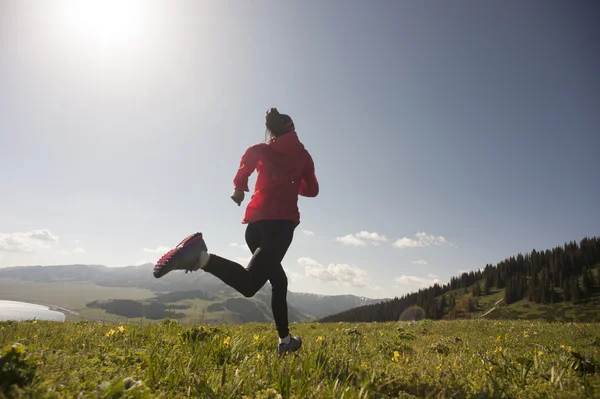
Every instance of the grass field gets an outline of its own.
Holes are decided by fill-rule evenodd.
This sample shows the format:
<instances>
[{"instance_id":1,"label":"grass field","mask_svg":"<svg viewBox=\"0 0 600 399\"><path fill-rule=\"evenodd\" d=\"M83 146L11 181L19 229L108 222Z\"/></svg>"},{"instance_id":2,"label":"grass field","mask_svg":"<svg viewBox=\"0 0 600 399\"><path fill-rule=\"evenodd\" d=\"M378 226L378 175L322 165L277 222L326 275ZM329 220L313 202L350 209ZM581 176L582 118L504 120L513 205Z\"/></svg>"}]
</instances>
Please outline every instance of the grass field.
<instances>
[{"instance_id":1,"label":"grass field","mask_svg":"<svg viewBox=\"0 0 600 399\"><path fill-rule=\"evenodd\" d=\"M304 345L299 353L277 358L275 329L269 324L248 324L236 326L196 327L168 320L153 325L82 322L0 322L0 342L5 349L0 363L2 371L0 385L6 397L70 397L93 398L99 390L103 397L202 398L392 398L427 397L583 398L600 396L600 374L599 366L600 325L592 324L473 320L353 324L292 324L292 333L302 336ZM10 395L8 386L16 381L21 388L12 388Z\"/></svg>"}]
</instances>

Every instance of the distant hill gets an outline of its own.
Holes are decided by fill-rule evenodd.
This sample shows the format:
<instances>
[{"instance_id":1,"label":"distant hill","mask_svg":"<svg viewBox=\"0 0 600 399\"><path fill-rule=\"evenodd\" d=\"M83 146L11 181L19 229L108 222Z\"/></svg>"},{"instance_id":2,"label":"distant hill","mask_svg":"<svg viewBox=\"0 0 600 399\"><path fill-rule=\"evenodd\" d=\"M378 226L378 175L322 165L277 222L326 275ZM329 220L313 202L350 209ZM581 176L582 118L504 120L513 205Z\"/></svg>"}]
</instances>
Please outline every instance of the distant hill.
<instances>
[{"instance_id":1,"label":"distant hill","mask_svg":"<svg viewBox=\"0 0 600 399\"><path fill-rule=\"evenodd\" d=\"M252 321L259 322L272 321L270 284L266 284L253 298L245 298L217 278L207 273L172 273L160 279L154 278L152 274L153 264L148 263L143 265L110 268L102 265L87 265L81 264L41 266L19 266L0 269L0 278L27 282L48 283L60 283L63 290L65 283L79 284L89 282L102 287L118 287L150 290L155 295L142 300L129 298L125 294L120 298L108 299L104 298L86 302L86 308L97 310L91 313L96 318L102 316L98 312L132 318L141 317L155 320L167 317L181 318L191 314L209 313L201 316L227 323L236 323ZM288 297L289 317L291 322L300 322L313 320L363 305L377 303L387 299L372 299L349 295L338 295L332 296L289 292ZM11 298L27 302L27 294L24 290L22 298ZM52 304L53 297L49 296L43 300L48 304Z\"/></svg>"},{"instance_id":2,"label":"distant hill","mask_svg":"<svg viewBox=\"0 0 600 399\"><path fill-rule=\"evenodd\" d=\"M376 322L422 319L454 319L479 317L517 319L540 319L562 321L600 321L600 238L583 238L579 243L572 242L550 249L512 256L495 265L488 264L479 271L464 273L443 285L438 284L388 301L365 305L320 318L322 322Z\"/></svg>"}]
</instances>

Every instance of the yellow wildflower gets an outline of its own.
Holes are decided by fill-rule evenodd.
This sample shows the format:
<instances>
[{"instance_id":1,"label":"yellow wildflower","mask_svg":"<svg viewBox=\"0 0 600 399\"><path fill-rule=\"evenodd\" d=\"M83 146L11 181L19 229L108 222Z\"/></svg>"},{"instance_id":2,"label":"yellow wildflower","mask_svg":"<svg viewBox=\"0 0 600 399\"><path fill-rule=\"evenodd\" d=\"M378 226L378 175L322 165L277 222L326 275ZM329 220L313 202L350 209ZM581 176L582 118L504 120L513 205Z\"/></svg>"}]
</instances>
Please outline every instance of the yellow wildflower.
<instances>
[{"instance_id":1,"label":"yellow wildflower","mask_svg":"<svg viewBox=\"0 0 600 399\"><path fill-rule=\"evenodd\" d=\"M257 354L257 360L260 361L264 358L264 356L260 354Z\"/></svg>"},{"instance_id":2,"label":"yellow wildflower","mask_svg":"<svg viewBox=\"0 0 600 399\"><path fill-rule=\"evenodd\" d=\"M542 351L538 351L537 355L539 356L537 357L541 357L543 354L543 352Z\"/></svg>"},{"instance_id":3,"label":"yellow wildflower","mask_svg":"<svg viewBox=\"0 0 600 399\"><path fill-rule=\"evenodd\" d=\"M115 334L116 331L112 329L110 330L106 333L106 337L109 337Z\"/></svg>"},{"instance_id":4,"label":"yellow wildflower","mask_svg":"<svg viewBox=\"0 0 600 399\"><path fill-rule=\"evenodd\" d=\"M254 342L256 343L260 340L260 336L258 335L254 335Z\"/></svg>"},{"instance_id":5,"label":"yellow wildflower","mask_svg":"<svg viewBox=\"0 0 600 399\"><path fill-rule=\"evenodd\" d=\"M565 345L563 344L561 344L560 347L561 349L565 349Z\"/></svg>"},{"instance_id":6,"label":"yellow wildflower","mask_svg":"<svg viewBox=\"0 0 600 399\"><path fill-rule=\"evenodd\" d=\"M229 335L228 337L224 339L223 344L225 347L229 347L231 344L231 338Z\"/></svg>"},{"instance_id":7,"label":"yellow wildflower","mask_svg":"<svg viewBox=\"0 0 600 399\"><path fill-rule=\"evenodd\" d=\"M439 365L437 366L436 367L436 371L441 371L441 366Z\"/></svg>"},{"instance_id":8,"label":"yellow wildflower","mask_svg":"<svg viewBox=\"0 0 600 399\"><path fill-rule=\"evenodd\" d=\"M493 370L493 366L490 366L488 370L488 372L492 372Z\"/></svg>"},{"instance_id":9,"label":"yellow wildflower","mask_svg":"<svg viewBox=\"0 0 600 399\"><path fill-rule=\"evenodd\" d=\"M125 327L123 326L119 326L118 329L120 333L123 333L125 331Z\"/></svg>"},{"instance_id":10,"label":"yellow wildflower","mask_svg":"<svg viewBox=\"0 0 600 399\"><path fill-rule=\"evenodd\" d=\"M318 343L323 341L323 337L321 336L319 336L316 340L317 344Z\"/></svg>"},{"instance_id":11,"label":"yellow wildflower","mask_svg":"<svg viewBox=\"0 0 600 399\"><path fill-rule=\"evenodd\" d=\"M361 367L366 368L367 365L366 362L363 361L361 364Z\"/></svg>"},{"instance_id":12,"label":"yellow wildflower","mask_svg":"<svg viewBox=\"0 0 600 399\"><path fill-rule=\"evenodd\" d=\"M400 355L398 351L394 351L394 355L392 359L392 361L397 362L399 361L400 357Z\"/></svg>"}]
</instances>

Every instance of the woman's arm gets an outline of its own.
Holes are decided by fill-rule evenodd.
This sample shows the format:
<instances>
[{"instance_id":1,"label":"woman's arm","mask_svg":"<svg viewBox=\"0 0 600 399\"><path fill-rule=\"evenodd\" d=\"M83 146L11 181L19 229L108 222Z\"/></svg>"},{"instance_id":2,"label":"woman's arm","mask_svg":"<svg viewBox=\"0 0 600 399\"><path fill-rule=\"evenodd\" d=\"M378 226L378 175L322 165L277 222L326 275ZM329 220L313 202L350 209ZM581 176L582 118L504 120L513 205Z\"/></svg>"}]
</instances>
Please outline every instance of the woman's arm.
<instances>
[{"instance_id":1,"label":"woman's arm","mask_svg":"<svg viewBox=\"0 0 600 399\"><path fill-rule=\"evenodd\" d=\"M315 173L314 161L310 155L308 155L308 161L304 169L300 186L299 191L299 195L306 197L316 197L319 192L319 185L318 180Z\"/></svg>"},{"instance_id":2,"label":"woman's arm","mask_svg":"<svg viewBox=\"0 0 600 399\"><path fill-rule=\"evenodd\" d=\"M256 168L259 156L259 147L255 145L248 148L242 156L240 162L240 164L233 181L234 185L234 190L238 191L242 191L249 192L248 182L249 176L253 173Z\"/></svg>"}]
</instances>

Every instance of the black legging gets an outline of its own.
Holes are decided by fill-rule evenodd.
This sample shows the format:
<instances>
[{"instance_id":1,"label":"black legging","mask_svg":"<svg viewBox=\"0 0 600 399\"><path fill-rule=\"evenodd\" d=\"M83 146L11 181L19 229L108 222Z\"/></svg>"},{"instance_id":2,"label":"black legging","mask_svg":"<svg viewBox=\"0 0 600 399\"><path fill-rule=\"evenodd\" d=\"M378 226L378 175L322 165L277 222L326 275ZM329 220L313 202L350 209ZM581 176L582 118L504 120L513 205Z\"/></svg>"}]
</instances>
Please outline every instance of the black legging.
<instances>
[{"instance_id":1,"label":"black legging","mask_svg":"<svg viewBox=\"0 0 600 399\"><path fill-rule=\"evenodd\" d=\"M274 319L279 337L284 338L289 335L287 300L287 290L288 280L281 263L293 239L294 230L297 226L296 222L288 220L264 220L248 224L245 235L246 243L254 255L246 268L237 263L211 253L209 263L205 266L204 271L211 273L246 297L252 297L261 289L268 280L272 286L272 296L271 305Z\"/></svg>"}]
</instances>

